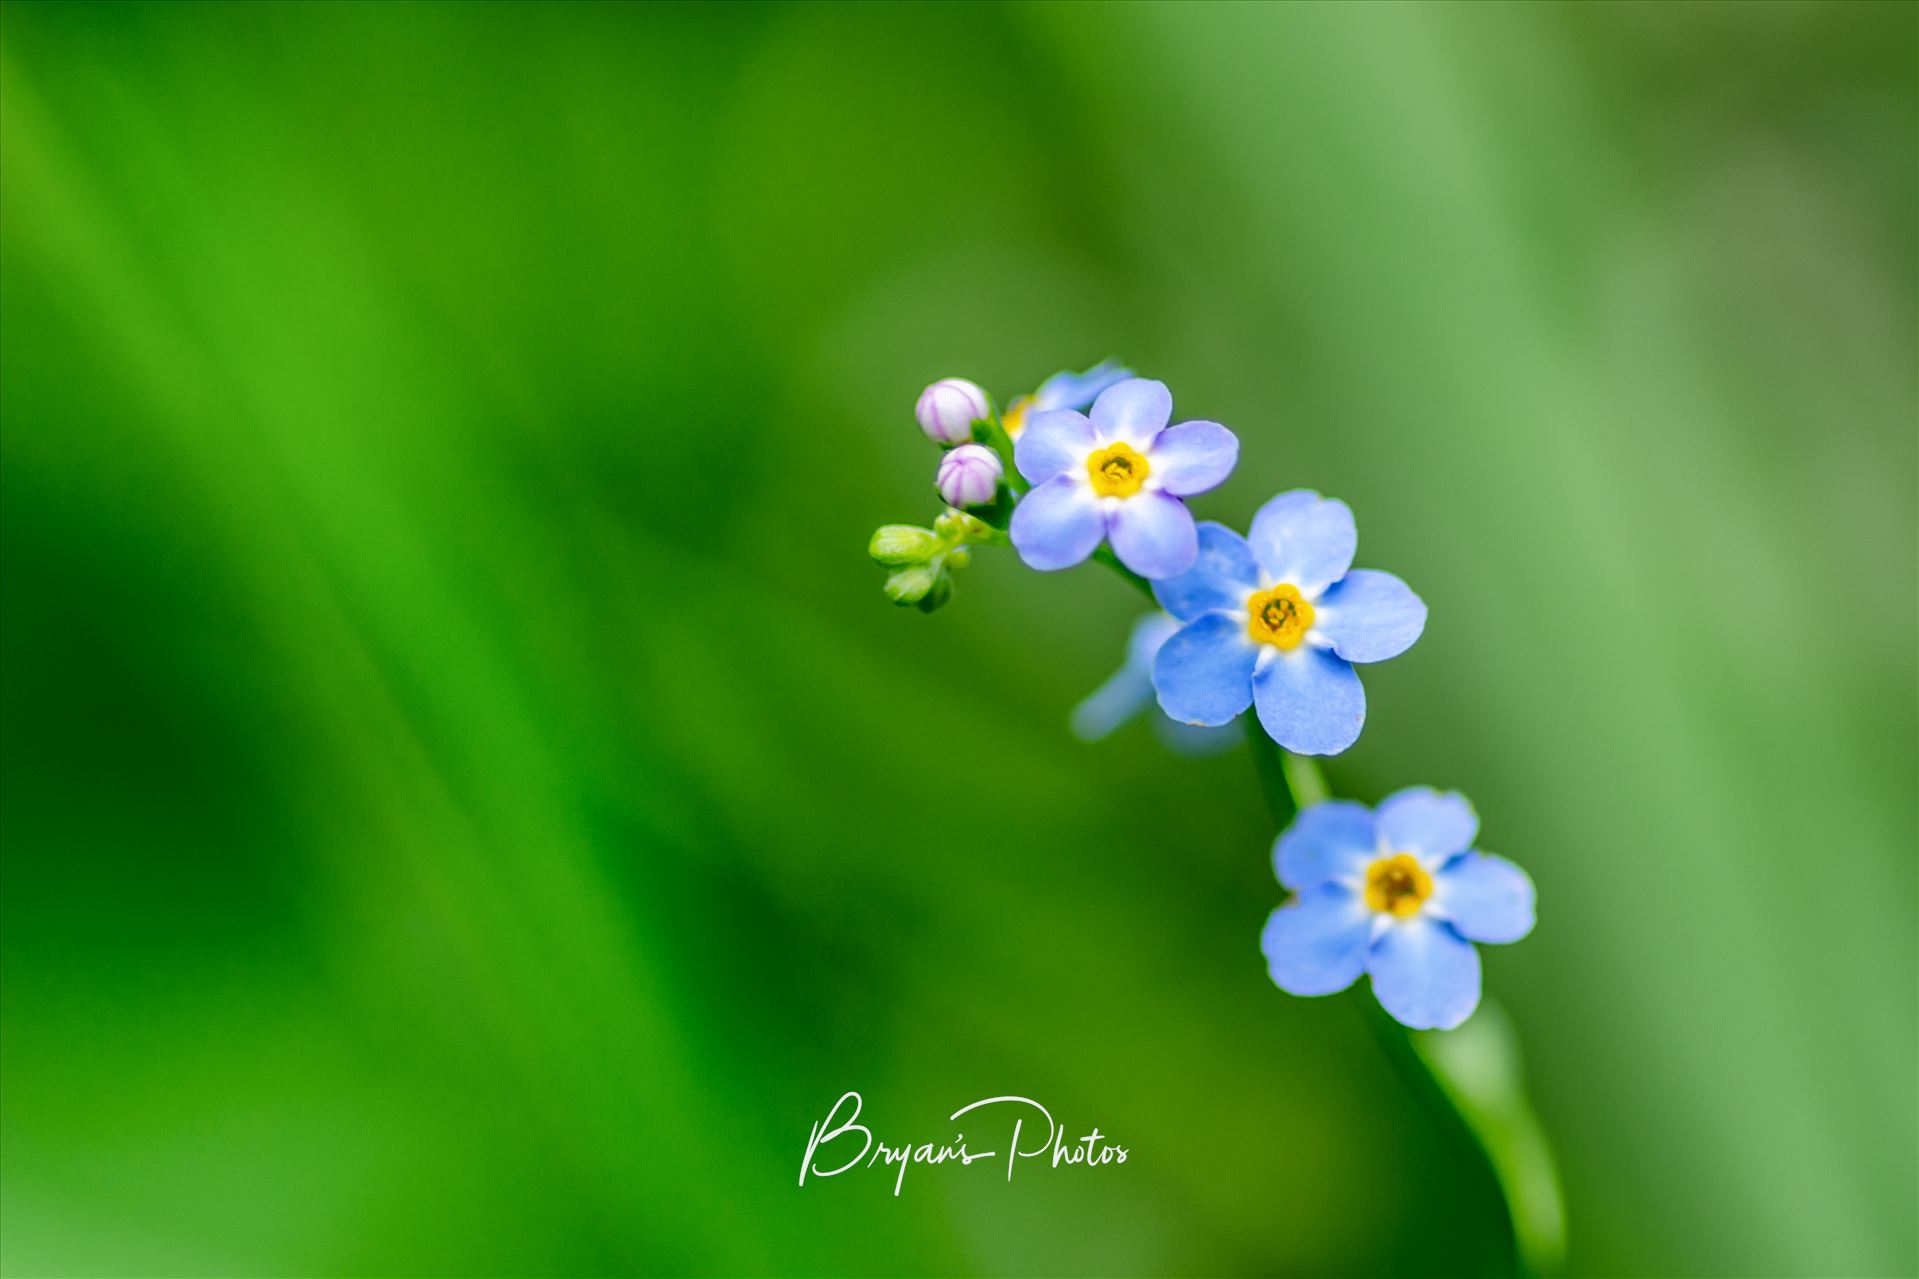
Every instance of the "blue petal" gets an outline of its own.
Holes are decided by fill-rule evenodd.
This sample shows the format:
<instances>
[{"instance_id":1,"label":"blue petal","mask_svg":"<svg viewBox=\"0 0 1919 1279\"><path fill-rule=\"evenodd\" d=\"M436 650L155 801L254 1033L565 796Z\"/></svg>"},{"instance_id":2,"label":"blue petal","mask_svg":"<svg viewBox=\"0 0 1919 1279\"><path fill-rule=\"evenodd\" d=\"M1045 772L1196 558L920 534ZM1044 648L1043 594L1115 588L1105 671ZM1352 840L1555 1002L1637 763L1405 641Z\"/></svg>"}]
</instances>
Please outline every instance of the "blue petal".
<instances>
[{"instance_id":1,"label":"blue petal","mask_svg":"<svg viewBox=\"0 0 1919 1279\"><path fill-rule=\"evenodd\" d=\"M1351 665L1330 651L1304 645L1288 654L1275 651L1261 664L1253 680L1255 701L1262 726L1282 747L1297 754L1330 755L1345 750L1358 738L1365 716L1365 693Z\"/></svg>"},{"instance_id":2,"label":"blue petal","mask_svg":"<svg viewBox=\"0 0 1919 1279\"><path fill-rule=\"evenodd\" d=\"M1022 497L1015 508L1009 526L1010 538L1024 562L1037 570L1065 569L1084 561L1101 542L1105 524L1089 484L1069 473L1054 476Z\"/></svg>"},{"instance_id":3,"label":"blue petal","mask_svg":"<svg viewBox=\"0 0 1919 1279\"><path fill-rule=\"evenodd\" d=\"M1309 600L1316 600L1327 587L1347 574L1356 551L1356 526L1350 509L1339 500L1323 498L1309 490L1297 490L1272 498L1255 515L1249 530L1248 542L1262 567L1278 581L1294 583Z\"/></svg>"},{"instance_id":4,"label":"blue petal","mask_svg":"<svg viewBox=\"0 0 1919 1279\"><path fill-rule=\"evenodd\" d=\"M1107 517L1108 536L1116 556L1127 568L1149 580L1162 580L1190 570L1199 552L1194 520L1182 501L1165 493L1145 491L1121 500Z\"/></svg>"},{"instance_id":5,"label":"blue petal","mask_svg":"<svg viewBox=\"0 0 1919 1279\"><path fill-rule=\"evenodd\" d=\"M1030 415L1015 444L1015 465L1031 485L1040 485L1060 474L1082 469L1087 454L1098 445L1092 423L1083 415L1068 409Z\"/></svg>"},{"instance_id":6,"label":"blue petal","mask_svg":"<svg viewBox=\"0 0 1919 1279\"><path fill-rule=\"evenodd\" d=\"M1083 411L1089 408L1098 395L1108 388L1132 377L1132 371L1109 359L1081 373L1062 371L1046 379L1032 397L1031 410L1040 411L1069 408Z\"/></svg>"},{"instance_id":7,"label":"blue petal","mask_svg":"<svg viewBox=\"0 0 1919 1279\"><path fill-rule=\"evenodd\" d=\"M1117 384L1099 395L1090 412L1092 424L1105 440L1123 440L1143 452L1170 420L1172 403L1170 393L1162 382L1135 378Z\"/></svg>"},{"instance_id":8,"label":"blue petal","mask_svg":"<svg viewBox=\"0 0 1919 1279\"><path fill-rule=\"evenodd\" d=\"M1411 646L1421 635L1427 616L1426 606L1399 577L1377 570L1354 570L1332 585L1317 601L1314 625L1331 641L1336 652L1351 663L1379 662L1397 656Z\"/></svg>"},{"instance_id":9,"label":"blue petal","mask_svg":"<svg viewBox=\"0 0 1919 1279\"><path fill-rule=\"evenodd\" d=\"M1300 813L1274 844L1274 861L1279 881L1288 888L1301 891L1331 880L1353 880L1363 876L1367 864L1379 854L1373 813L1363 804L1346 800L1321 801Z\"/></svg>"},{"instance_id":10,"label":"blue petal","mask_svg":"<svg viewBox=\"0 0 1919 1279\"><path fill-rule=\"evenodd\" d=\"M1445 866L1436 876L1431 908L1448 919L1459 933L1473 941L1487 943L1517 942L1531 931L1535 922L1535 888L1525 872L1503 857L1473 851Z\"/></svg>"},{"instance_id":11,"label":"blue petal","mask_svg":"<svg viewBox=\"0 0 1919 1279\"><path fill-rule=\"evenodd\" d=\"M1188 724L1224 725L1244 710L1253 701L1252 682L1258 647L1248 636L1242 622L1224 613L1207 613L1175 634L1160 650L1154 661L1153 680L1162 710L1174 720Z\"/></svg>"},{"instance_id":12,"label":"blue petal","mask_svg":"<svg viewBox=\"0 0 1919 1279\"><path fill-rule=\"evenodd\" d=\"M1230 475L1237 461L1239 446L1236 436L1222 425L1208 421L1190 421L1167 428L1154 440L1149 459L1150 474L1166 491L1180 497L1195 495L1216 487Z\"/></svg>"},{"instance_id":13,"label":"blue petal","mask_svg":"<svg viewBox=\"0 0 1919 1279\"><path fill-rule=\"evenodd\" d=\"M1084 741L1103 739L1154 701L1151 672L1153 658L1166 639L1179 629L1179 621L1162 612L1152 612L1138 619L1130 634L1125 662L1110 678L1074 708L1070 722L1073 732Z\"/></svg>"},{"instance_id":14,"label":"blue petal","mask_svg":"<svg viewBox=\"0 0 1919 1279\"><path fill-rule=\"evenodd\" d=\"M1371 915L1355 891L1340 885L1324 885L1309 891L1271 913L1260 940L1273 982L1291 994L1308 996L1329 994L1348 988L1365 969L1372 926Z\"/></svg>"},{"instance_id":15,"label":"blue petal","mask_svg":"<svg viewBox=\"0 0 1919 1279\"><path fill-rule=\"evenodd\" d=\"M1430 787L1413 787L1394 793L1381 802L1375 815L1381 839L1389 850L1409 852L1428 868L1436 868L1470 847L1478 831L1478 818L1469 801L1458 792L1439 792Z\"/></svg>"},{"instance_id":16,"label":"blue petal","mask_svg":"<svg viewBox=\"0 0 1919 1279\"><path fill-rule=\"evenodd\" d=\"M1476 949L1444 923L1423 915L1390 925L1373 944L1367 962L1376 998L1396 1020L1413 1029L1451 1029L1462 1023L1476 1008L1481 994L1481 969Z\"/></svg>"},{"instance_id":17,"label":"blue petal","mask_svg":"<svg viewBox=\"0 0 1919 1279\"><path fill-rule=\"evenodd\" d=\"M1183 574L1153 582L1154 595L1162 607L1184 622L1192 620L1204 612L1220 609L1238 612L1243 609L1245 596L1258 586L1258 567L1244 539L1221 524L1209 521L1197 525L1199 551L1193 567Z\"/></svg>"}]
</instances>

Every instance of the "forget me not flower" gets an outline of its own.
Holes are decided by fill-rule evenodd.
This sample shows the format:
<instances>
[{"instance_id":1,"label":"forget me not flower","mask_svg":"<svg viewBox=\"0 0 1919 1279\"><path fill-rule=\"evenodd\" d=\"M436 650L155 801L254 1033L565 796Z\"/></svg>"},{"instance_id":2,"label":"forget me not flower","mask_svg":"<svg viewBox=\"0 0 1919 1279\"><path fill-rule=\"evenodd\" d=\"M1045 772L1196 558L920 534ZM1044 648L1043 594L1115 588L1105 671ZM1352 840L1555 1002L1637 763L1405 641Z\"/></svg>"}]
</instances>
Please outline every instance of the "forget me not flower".
<instances>
[{"instance_id":1,"label":"forget me not flower","mask_svg":"<svg viewBox=\"0 0 1919 1279\"><path fill-rule=\"evenodd\" d=\"M1343 990L1367 971L1376 997L1395 1019L1414 1029L1452 1029L1472 1014L1480 999L1481 967L1474 943L1512 943L1529 934L1535 922L1535 889L1529 877L1509 860L1473 849L1478 817L1462 795L1420 787L1394 793L1373 810L1352 801L1328 801L1303 811L1274 844L1277 878L1297 896L1271 914L1260 941L1274 983L1295 995L1324 995Z\"/></svg>"},{"instance_id":2,"label":"forget me not flower","mask_svg":"<svg viewBox=\"0 0 1919 1279\"><path fill-rule=\"evenodd\" d=\"M1163 709L1174 719L1193 724L1222 725L1253 703L1266 732L1288 751L1323 756L1343 751L1358 738L1365 716L1365 694L1352 664L1382 661L1405 651L1423 631L1427 608L1399 577L1376 570L1350 570L1358 537L1352 513L1343 502L1300 489L1274 497L1256 513L1246 539L1211 521L1198 527L1199 552L1191 570L1152 585L1162 607L1187 624L1159 650L1152 677Z\"/></svg>"},{"instance_id":3,"label":"forget me not flower","mask_svg":"<svg viewBox=\"0 0 1919 1279\"><path fill-rule=\"evenodd\" d=\"M1127 568L1147 579L1169 578L1191 569L1199 550L1194 521L1181 498L1207 491L1225 480L1237 460L1238 441L1230 431L1215 422L1193 421L1168 427L1173 401L1163 382L1131 378L1100 393L1088 415L1067 409L1033 414L1015 445L1015 463L1033 488L1018 502L1008 530L1021 559L1037 570L1065 569L1086 560L1103 540L1110 540L1114 553Z\"/></svg>"},{"instance_id":4,"label":"forget me not flower","mask_svg":"<svg viewBox=\"0 0 1919 1279\"><path fill-rule=\"evenodd\" d=\"M1104 390L1134 376L1131 370L1109 359L1081 373L1063 371L1050 376L1033 394L1016 397L1002 415L1002 424L1009 437L1016 440L1022 434L1028 415L1062 409L1085 411Z\"/></svg>"}]
</instances>

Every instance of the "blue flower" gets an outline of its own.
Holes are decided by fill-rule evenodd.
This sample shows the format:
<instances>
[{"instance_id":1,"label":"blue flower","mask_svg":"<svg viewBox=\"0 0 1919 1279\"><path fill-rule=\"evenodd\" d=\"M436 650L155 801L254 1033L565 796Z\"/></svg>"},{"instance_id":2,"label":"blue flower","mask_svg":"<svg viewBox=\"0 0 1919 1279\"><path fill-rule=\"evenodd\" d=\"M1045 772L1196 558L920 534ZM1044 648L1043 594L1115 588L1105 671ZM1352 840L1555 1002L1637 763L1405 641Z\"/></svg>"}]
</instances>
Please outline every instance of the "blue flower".
<instances>
[{"instance_id":1,"label":"blue flower","mask_svg":"<svg viewBox=\"0 0 1919 1279\"><path fill-rule=\"evenodd\" d=\"M1150 678L1153 659L1161 645L1179 629L1179 621L1158 610L1138 619L1130 633L1125 661L1121 668L1074 708L1070 721L1073 732L1085 742L1103 739L1150 706L1155 730L1170 750L1187 755L1211 754L1231 745L1239 735L1224 727L1199 727L1178 723L1158 711Z\"/></svg>"},{"instance_id":2,"label":"blue flower","mask_svg":"<svg viewBox=\"0 0 1919 1279\"><path fill-rule=\"evenodd\" d=\"M1369 972L1375 996L1395 1019L1414 1029L1452 1029L1477 1008L1482 983L1476 943L1513 943L1528 935L1535 923L1535 889L1527 874L1505 859L1473 849L1478 817L1463 795L1420 787L1394 793L1373 810L1352 801L1326 801L1303 811L1274 844L1277 878L1296 895L1271 915L1260 940L1274 982L1292 995L1327 995L1342 990Z\"/></svg>"},{"instance_id":3,"label":"blue flower","mask_svg":"<svg viewBox=\"0 0 1919 1279\"><path fill-rule=\"evenodd\" d=\"M1163 710L1174 719L1193 724L1222 725L1252 704L1268 734L1290 752L1315 755L1338 754L1357 740L1364 720L1366 697L1352 664L1382 661L1405 651L1422 633L1427 608L1402 580L1387 572L1349 569L1356 549L1356 524L1346 504L1305 489L1276 496L1255 513L1247 539L1211 521L1198 527L1199 554L1189 572L1153 583L1156 599L1186 625L1160 649L1152 676Z\"/></svg>"},{"instance_id":4,"label":"blue flower","mask_svg":"<svg viewBox=\"0 0 1919 1279\"><path fill-rule=\"evenodd\" d=\"M1216 422L1194 421L1168 427L1173 401L1164 383L1131 378L1101 392L1087 415L1068 409L1033 414L1015 445L1015 463L1033 488L1017 503L1008 529L1013 543L1026 564L1040 570L1065 569L1086 560L1104 539L1125 566L1148 580L1171 577L1191 569L1199 550L1194 522L1182 499L1215 487L1229 475L1237 459L1237 437Z\"/></svg>"},{"instance_id":5,"label":"blue flower","mask_svg":"<svg viewBox=\"0 0 1919 1279\"><path fill-rule=\"evenodd\" d=\"M1104 390L1133 376L1132 371L1109 359L1081 373L1063 371L1050 376L1033 394L1016 397L1002 415L1002 423L1010 438L1017 439L1022 432L1028 415L1062 409L1085 411Z\"/></svg>"}]
</instances>

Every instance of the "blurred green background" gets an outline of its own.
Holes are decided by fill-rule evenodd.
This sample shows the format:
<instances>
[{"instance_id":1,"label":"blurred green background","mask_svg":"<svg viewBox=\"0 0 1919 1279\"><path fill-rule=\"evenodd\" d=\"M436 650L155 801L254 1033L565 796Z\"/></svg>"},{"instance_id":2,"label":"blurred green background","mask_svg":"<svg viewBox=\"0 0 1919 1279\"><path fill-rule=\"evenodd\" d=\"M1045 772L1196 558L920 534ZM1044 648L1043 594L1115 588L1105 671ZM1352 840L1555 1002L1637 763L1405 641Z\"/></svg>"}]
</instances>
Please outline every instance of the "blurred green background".
<instances>
[{"instance_id":1,"label":"blurred green background","mask_svg":"<svg viewBox=\"0 0 1919 1279\"><path fill-rule=\"evenodd\" d=\"M1499 1205L1407 1097L1349 1001L1283 997L1259 960L1272 833L1243 755L1177 760L1141 725L1091 748L1064 732L1067 708L1116 664L1137 600L1099 569L1042 577L986 552L935 617L890 609L861 550L873 524L930 518L933 453L910 419L922 383L962 373L1009 397L1056 369L1119 355L1242 436L1241 468L1200 512L1237 523L1280 488L1318 487L1358 511L1362 562L1402 573L1433 609L1422 644L1369 674L1369 731L1329 776L1365 800L1414 781L1461 787L1542 891L1539 931L1485 963L1523 1038L1535 1100L1562 1161L1579 1275L1909 1275L1919 1270L1915 386L1919 121L1913 6L147 6L7 4L0 29L0 408L4 414L4 908L0 1262L9 1274L1480 1273L1501 1263ZM1011 1091L1131 1147L1124 1169L1001 1177L939 1169L794 1185L807 1130L850 1087L883 1137L938 1141L958 1105Z\"/></svg>"}]
</instances>

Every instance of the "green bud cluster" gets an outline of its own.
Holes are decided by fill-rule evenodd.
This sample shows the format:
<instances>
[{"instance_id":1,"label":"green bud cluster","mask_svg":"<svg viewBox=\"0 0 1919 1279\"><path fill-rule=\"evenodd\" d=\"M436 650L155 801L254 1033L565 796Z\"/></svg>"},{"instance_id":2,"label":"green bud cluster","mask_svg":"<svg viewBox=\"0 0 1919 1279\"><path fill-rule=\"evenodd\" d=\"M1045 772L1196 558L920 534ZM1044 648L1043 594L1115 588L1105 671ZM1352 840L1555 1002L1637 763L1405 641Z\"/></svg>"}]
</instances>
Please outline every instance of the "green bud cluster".
<instances>
[{"instance_id":1,"label":"green bud cluster","mask_svg":"<svg viewBox=\"0 0 1919 1279\"><path fill-rule=\"evenodd\" d=\"M1003 541L1006 534L967 512L951 509L938 516L932 529L906 525L885 525L876 530L869 541L868 554L880 565L891 570L882 589L889 600L901 606L911 605L926 613L940 608L951 598L953 587L952 571L963 568L970 562L969 544Z\"/></svg>"}]
</instances>

